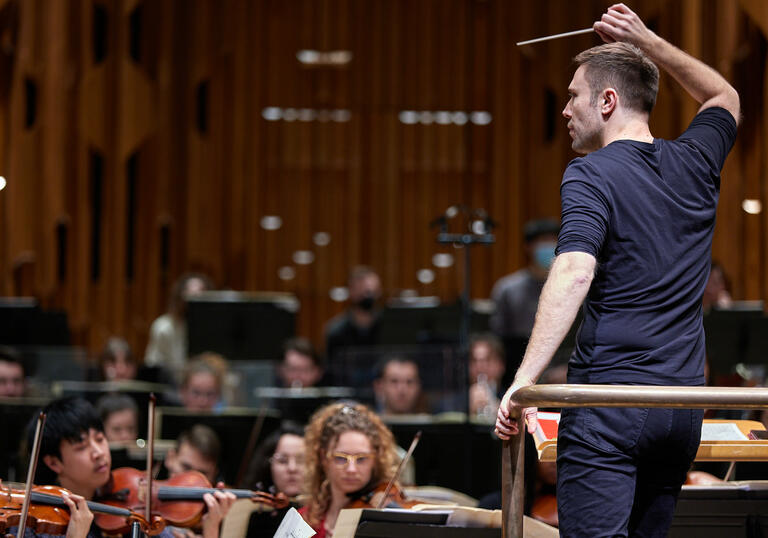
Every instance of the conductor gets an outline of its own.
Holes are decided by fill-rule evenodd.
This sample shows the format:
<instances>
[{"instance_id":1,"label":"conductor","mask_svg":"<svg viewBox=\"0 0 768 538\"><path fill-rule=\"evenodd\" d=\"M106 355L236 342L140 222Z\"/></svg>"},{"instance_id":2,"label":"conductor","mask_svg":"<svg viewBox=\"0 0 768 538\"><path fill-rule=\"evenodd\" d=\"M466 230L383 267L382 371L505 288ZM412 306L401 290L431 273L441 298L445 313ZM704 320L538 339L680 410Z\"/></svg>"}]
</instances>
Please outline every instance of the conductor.
<instances>
[{"instance_id":1,"label":"conductor","mask_svg":"<svg viewBox=\"0 0 768 538\"><path fill-rule=\"evenodd\" d=\"M603 384L704 385L704 337L701 302L709 270L721 169L736 136L739 107L738 94L718 72L657 36L624 4L615 4L592 27L607 44L583 51L574 59L578 67L568 88L569 100L563 111L575 151L585 156L573 160L564 171L561 187L562 217L555 260L540 298L534 329L522 364L499 407L495 429L503 440L518 432L518 424L510 418L510 410L521 407L510 397L518 389L535 383L570 327L582 302L584 317L569 365L568 383ZM557 495L561 536L666 536L671 523L676 499L699 444L702 419L702 410L617 408L572 408L563 410L558 435L558 472ZM702 106L687 128L675 141L652 137L648 118L656 99L659 75L657 64L669 74ZM531 433L537 428L536 408L522 410Z\"/></svg>"}]
</instances>

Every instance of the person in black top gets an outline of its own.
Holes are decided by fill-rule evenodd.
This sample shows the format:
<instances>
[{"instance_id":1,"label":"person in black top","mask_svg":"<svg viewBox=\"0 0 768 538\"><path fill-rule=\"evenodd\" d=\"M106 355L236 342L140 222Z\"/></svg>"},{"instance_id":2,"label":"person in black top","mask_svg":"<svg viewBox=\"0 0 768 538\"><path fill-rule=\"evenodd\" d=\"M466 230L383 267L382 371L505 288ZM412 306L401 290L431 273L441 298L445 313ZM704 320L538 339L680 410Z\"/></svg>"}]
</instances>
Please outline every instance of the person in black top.
<instances>
[{"instance_id":1,"label":"person in black top","mask_svg":"<svg viewBox=\"0 0 768 538\"><path fill-rule=\"evenodd\" d=\"M327 324L325 332L326 338L326 356L329 361L333 359L346 348L376 345L378 343L379 315L377 304L382 294L381 278L372 268L364 266L356 266L351 270L348 282L349 306L347 310L330 320Z\"/></svg>"},{"instance_id":2,"label":"person in black top","mask_svg":"<svg viewBox=\"0 0 768 538\"><path fill-rule=\"evenodd\" d=\"M573 160L565 171L561 187L562 215L556 258L541 297L532 336L522 364L501 403L495 428L502 439L518 432L518 424L510 418L510 408L521 408L510 396L519 388L533 384L547 365L586 298L576 348L569 362L569 383L704 385L704 339L701 301L708 275L721 169L735 139L740 106L737 92L714 70L658 37L626 6L619 4L610 7L593 28L608 44L582 52L575 59L578 66L568 90L570 98L564 110L574 150L587 156ZM576 408L563 411L558 434L558 471L557 494L561 536L665 536L671 523L676 499L699 444L702 414L699 410L663 409ZM658 88L657 62L702 106L686 131L674 141L653 138L648 123ZM536 409L523 410L530 432L537 428Z\"/></svg>"}]
</instances>

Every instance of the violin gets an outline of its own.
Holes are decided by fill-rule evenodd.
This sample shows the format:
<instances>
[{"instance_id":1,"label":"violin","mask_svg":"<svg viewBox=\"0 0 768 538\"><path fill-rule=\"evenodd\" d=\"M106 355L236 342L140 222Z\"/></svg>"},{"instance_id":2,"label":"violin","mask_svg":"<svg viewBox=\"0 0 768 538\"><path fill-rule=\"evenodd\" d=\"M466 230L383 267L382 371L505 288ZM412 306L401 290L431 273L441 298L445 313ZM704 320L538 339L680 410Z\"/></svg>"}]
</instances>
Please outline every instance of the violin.
<instances>
[{"instance_id":1,"label":"violin","mask_svg":"<svg viewBox=\"0 0 768 538\"><path fill-rule=\"evenodd\" d=\"M535 496L536 497L531 508L531 517L547 524L553 527L558 527L559 525L556 496L553 494L543 494Z\"/></svg>"},{"instance_id":2,"label":"violin","mask_svg":"<svg viewBox=\"0 0 768 538\"><path fill-rule=\"evenodd\" d=\"M703 471L688 471L684 485L706 486L710 486L714 484L726 483L726 480L721 479L714 475Z\"/></svg>"},{"instance_id":3,"label":"violin","mask_svg":"<svg viewBox=\"0 0 768 538\"><path fill-rule=\"evenodd\" d=\"M541 521L551 526L555 527L559 526L556 495L557 470L555 462L544 462L538 461L536 469L536 481L535 494L531 508L531 517Z\"/></svg>"},{"instance_id":4,"label":"violin","mask_svg":"<svg viewBox=\"0 0 768 538\"><path fill-rule=\"evenodd\" d=\"M29 507L25 525L38 534L52 534L56 535L65 534L70 521L68 506L62 498L63 494L70 494L68 490L55 486L33 486L29 494ZM6 488L0 487L0 533L5 534L10 527L20 527L22 507L26 498L26 491L21 489ZM149 535L159 534L165 527L164 521L156 519L150 524L140 515L127 509L118 508L98 503L87 501L88 508L95 513L106 513L123 521L127 527L138 521L143 532Z\"/></svg>"},{"instance_id":5,"label":"violin","mask_svg":"<svg viewBox=\"0 0 768 538\"><path fill-rule=\"evenodd\" d=\"M391 485L386 482L381 482L372 489L355 498L343 508L395 508L408 509L424 501L408 500L400 489L395 484Z\"/></svg>"},{"instance_id":6,"label":"violin","mask_svg":"<svg viewBox=\"0 0 768 538\"><path fill-rule=\"evenodd\" d=\"M188 528L197 526L200 522L206 505L203 499L204 494L219 491L230 492L238 498L246 498L279 509L288 506L290 500L283 494L272 495L265 492L240 489L230 489L212 488L207 478L199 471L187 471L163 481L153 481L151 485L151 496L152 518L158 518L173 526ZM100 496L101 503L129 510L140 510L146 505L148 488L144 473L132 468L121 468L113 470L107 493ZM109 534L127 532L128 527L125 518L107 514L96 514L95 519L98 526Z\"/></svg>"},{"instance_id":7,"label":"violin","mask_svg":"<svg viewBox=\"0 0 768 538\"><path fill-rule=\"evenodd\" d=\"M3 488L0 484L0 531L7 538L12 538L5 534L8 527L17 526L17 538L23 538L28 524L33 528L34 532L46 534L63 534L67 532L70 521L69 505L62 498L64 494L72 495L66 489L54 486L33 486L32 480L35 475L46 417L44 412L40 412L37 421L27 477L27 482L24 489ZM165 527L164 521L153 518L151 523L128 509L119 509L87 501L88 509L95 513L106 512L111 514L116 518L122 518L126 527L138 527L147 535L158 535Z\"/></svg>"}]
</instances>

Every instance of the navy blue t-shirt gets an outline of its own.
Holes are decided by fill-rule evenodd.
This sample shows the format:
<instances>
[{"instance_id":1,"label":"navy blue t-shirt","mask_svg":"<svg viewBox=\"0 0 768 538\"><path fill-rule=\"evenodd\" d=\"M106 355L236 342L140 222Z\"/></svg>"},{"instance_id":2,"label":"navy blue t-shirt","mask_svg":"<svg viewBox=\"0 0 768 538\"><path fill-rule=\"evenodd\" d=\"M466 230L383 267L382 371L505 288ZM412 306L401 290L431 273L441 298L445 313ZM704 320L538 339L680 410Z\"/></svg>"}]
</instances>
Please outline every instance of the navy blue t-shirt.
<instances>
[{"instance_id":1,"label":"navy blue t-shirt","mask_svg":"<svg viewBox=\"0 0 768 538\"><path fill-rule=\"evenodd\" d=\"M737 127L732 114L721 108L708 108L697 115L683 134L674 141L654 139L653 144L621 139L568 164L561 184L562 218L557 253L586 252L597 259L596 273L584 304L584 317L569 366L569 382L669 385L699 385L704 383L704 337L701 302L711 262L711 247L720 182L720 171L735 139Z\"/></svg>"}]
</instances>

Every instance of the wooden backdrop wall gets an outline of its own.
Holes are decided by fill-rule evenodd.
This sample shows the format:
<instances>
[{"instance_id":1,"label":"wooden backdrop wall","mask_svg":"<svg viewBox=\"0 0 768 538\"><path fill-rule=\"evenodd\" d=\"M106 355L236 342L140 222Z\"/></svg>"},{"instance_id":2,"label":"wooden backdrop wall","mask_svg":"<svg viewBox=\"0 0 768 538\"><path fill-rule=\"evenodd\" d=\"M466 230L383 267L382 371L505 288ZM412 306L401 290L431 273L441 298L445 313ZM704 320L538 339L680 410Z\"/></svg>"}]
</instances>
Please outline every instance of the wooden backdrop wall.
<instances>
[{"instance_id":1,"label":"wooden backdrop wall","mask_svg":"<svg viewBox=\"0 0 768 538\"><path fill-rule=\"evenodd\" d=\"M504 0L4 0L0 2L0 167L9 184L0 194L0 262L2 295L35 295L45 307L67 309L75 342L95 351L110 334L125 335L141 354L151 320L164 310L171 282L185 270L205 270L224 288L294 292L302 301L298 332L321 343L324 322L344 307L328 298L331 287L344 285L349 266L364 262L380 271L388 294L407 288L451 302L458 296L463 278L460 250L438 246L429 222L454 203L485 209L498 223L496 245L473 251L472 297L487 297L495 279L526 264L520 233L525 220L559 214L558 188L563 167L574 156L560 111L566 102L572 55L599 42L593 34L518 49L520 39L586 27L612 2L595 0L516 2ZM768 6L761 0L636 1L634 7L659 33L722 71L741 93L745 119L724 176L713 255L723 263L738 299L766 299L766 217L743 212L742 199L767 200L766 132ZM686 126L697 106L665 76L652 126L656 136L674 137ZM352 51L352 60L344 67L306 67L295 56L301 49ZM453 252L457 263L446 269L431 266L436 252ZM281 229L268 232L259 225L264 215L281 216ZM312 250L315 262L299 266L291 259L295 250ZM422 285L415 276L422 267L435 270L434 282ZM288 265L296 271L293 280L280 280L277 269ZM315 232L330 233L330 243L319 247L312 242ZM421 112L450 112L430 117Z\"/></svg>"}]
</instances>

